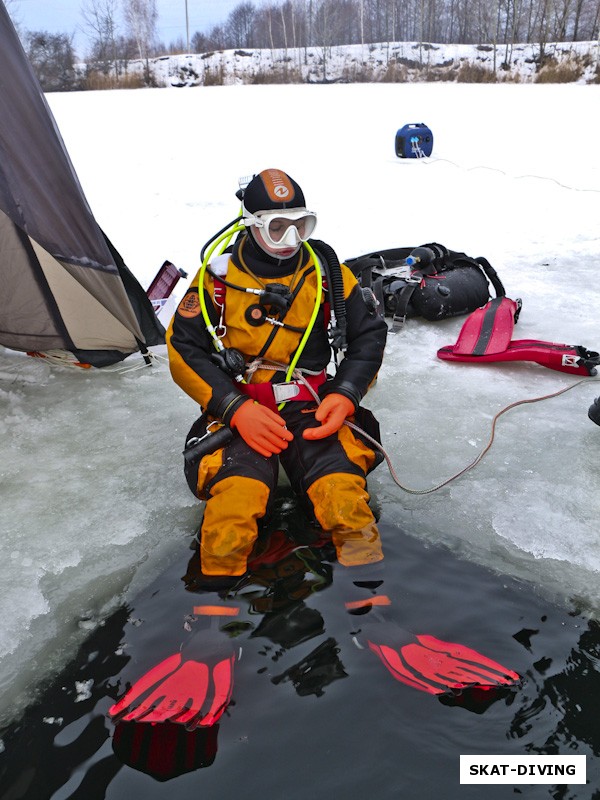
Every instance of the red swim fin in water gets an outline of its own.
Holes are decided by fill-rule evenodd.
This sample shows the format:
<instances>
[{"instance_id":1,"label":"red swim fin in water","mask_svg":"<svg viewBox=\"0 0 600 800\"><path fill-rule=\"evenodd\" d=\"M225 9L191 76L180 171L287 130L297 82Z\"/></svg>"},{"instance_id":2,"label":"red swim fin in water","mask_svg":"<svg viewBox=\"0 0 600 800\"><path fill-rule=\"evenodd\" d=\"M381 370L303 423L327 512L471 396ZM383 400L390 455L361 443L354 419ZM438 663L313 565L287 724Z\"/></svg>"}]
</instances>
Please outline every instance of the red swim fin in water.
<instances>
[{"instance_id":1,"label":"red swim fin in water","mask_svg":"<svg viewBox=\"0 0 600 800\"><path fill-rule=\"evenodd\" d=\"M472 689L495 689L515 686L520 680L520 675L471 648L461 644L443 641L427 634L412 635L392 623L370 625L367 631L368 646L379 658L395 679L407 685L430 694L440 695Z\"/></svg>"},{"instance_id":2,"label":"red swim fin in water","mask_svg":"<svg viewBox=\"0 0 600 800\"><path fill-rule=\"evenodd\" d=\"M125 695L109 709L108 713L116 722L176 723L184 725L188 730L214 725L220 718L229 704L233 689L233 668L235 656L228 638L220 632L211 629L195 633L180 651L165 659L138 679Z\"/></svg>"}]
</instances>

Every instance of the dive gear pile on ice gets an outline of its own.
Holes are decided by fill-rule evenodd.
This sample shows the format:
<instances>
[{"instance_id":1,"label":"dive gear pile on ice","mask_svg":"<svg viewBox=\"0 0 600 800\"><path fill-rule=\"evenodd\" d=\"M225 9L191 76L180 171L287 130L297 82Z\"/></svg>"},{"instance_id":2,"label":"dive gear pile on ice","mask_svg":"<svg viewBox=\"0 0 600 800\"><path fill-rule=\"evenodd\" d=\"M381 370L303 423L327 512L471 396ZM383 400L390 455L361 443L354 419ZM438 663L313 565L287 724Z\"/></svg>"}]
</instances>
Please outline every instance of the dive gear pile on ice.
<instances>
[{"instance_id":1,"label":"dive gear pile on ice","mask_svg":"<svg viewBox=\"0 0 600 800\"><path fill-rule=\"evenodd\" d=\"M505 295L505 290L495 270L484 257L471 258L464 253L449 250L442 245L432 243L417 247L405 247L377 251L344 261L358 278L363 290L377 300L380 314L393 317L392 331L400 330L406 318L420 316L431 321L468 314L486 303L490 298L490 283L498 297Z\"/></svg>"},{"instance_id":2,"label":"dive gear pile on ice","mask_svg":"<svg viewBox=\"0 0 600 800\"><path fill-rule=\"evenodd\" d=\"M438 350L437 356L442 360L478 363L509 361L532 361L551 369L576 375L585 376L595 375L600 359L598 352L587 350L584 346L556 343L532 339L512 340L513 327L517 321L522 303L505 297L497 297L471 314L463 325L456 343Z\"/></svg>"}]
</instances>

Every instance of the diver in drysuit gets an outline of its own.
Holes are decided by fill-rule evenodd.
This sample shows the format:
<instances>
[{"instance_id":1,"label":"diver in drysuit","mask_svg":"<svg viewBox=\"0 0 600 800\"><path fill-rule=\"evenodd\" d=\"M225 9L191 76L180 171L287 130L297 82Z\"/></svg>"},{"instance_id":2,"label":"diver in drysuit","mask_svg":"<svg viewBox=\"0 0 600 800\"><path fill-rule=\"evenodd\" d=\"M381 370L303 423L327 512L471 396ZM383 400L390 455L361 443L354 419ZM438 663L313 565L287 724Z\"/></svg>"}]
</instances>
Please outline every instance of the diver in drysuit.
<instances>
[{"instance_id":1,"label":"diver in drysuit","mask_svg":"<svg viewBox=\"0 0 600 800\"><path fill-rule=\"evenodd\" d=\"M205 455L187 474L192 490L206 502L200 537L200 554L203 573L208 576L239 576L245 573L260 521L267 516L281 463L295 492L304 499L315 522L332 536L340 563L347 566L370 564L384 558L366 487L366 475L383 459L373 446L343 423L350 418L379 431L371 414L359 406L381 366L387 333L386 321L368 305L354 275L342 264L340 292L346 324L344 357L333 376L326 375L333 351L328 335L335 287L320 288L322 264L307 243L316 226L316 215L307 209L302 188L284 172L271 168L254 177L243 192L243 231L230 252L216 257L197 275L178 308L167 335L170 368L174 379L201 407L204 413L194 431L202 434L213 420L237 433L226 446ZM229 368L233 353L238 360L237 375ZM294 361L293 378L288 372Z\"/></svg>"},{"instance_id":2,"label":"diver in drysuit","mask_svg":"<svg viewBox=\"0 0 600 800\"><path fill-rule=\"evenodd\" d=\"M232 619L238 615L247 590L253 583L266 591L250 593L254 611L266 615L254 634L286 646L318 636L324 630L319 612L303 604L304 598L331 585L333 559L343 566L335 580L337 595L350 615L361 616L359 637L397 680L431 694L443 694L454 688L511 686L519 676L471 649L426 635L413 635L386 620L381 611L392 602L383 592L382 547L366 484L367 475L381 460L378 426L372 414L360 406L382 363L388 326L354 276L325 243L311 241L317 216L307 209L302 189L288 174L269 168L253 178L243 192L242 219L230 231L239 235L231 248L213 258L210 250L175 315L166 337L172 378L201 406L202 414L188 435L186 476L192 491L206 502L197 549L184 579L187 590L217 597L193 607L193 621L180 648L139 679L108 712L116 722L176 722L191 730L214 727L231 701L235 655L230 636ZM268 521L281 464L316 529L315 541L301 546L280 532L266 547L259 538L259 524ZM291 679L299 693L321 693L324 685L345 675L335 640L328 640L274 681ZM329 376L333 345L344 357Z\"/></svg>"}]
</instances>

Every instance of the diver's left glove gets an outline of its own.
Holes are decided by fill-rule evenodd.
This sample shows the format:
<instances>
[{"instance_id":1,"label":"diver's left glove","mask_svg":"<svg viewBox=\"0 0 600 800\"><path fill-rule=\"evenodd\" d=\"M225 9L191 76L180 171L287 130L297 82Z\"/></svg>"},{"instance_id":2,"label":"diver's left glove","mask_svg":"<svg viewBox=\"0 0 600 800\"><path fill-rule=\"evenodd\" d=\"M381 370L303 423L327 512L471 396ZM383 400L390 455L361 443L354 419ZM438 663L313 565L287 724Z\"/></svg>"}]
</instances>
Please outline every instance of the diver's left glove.
<instances>
[{"instance_id":1,"label":"diver's left glove","mask_svg":"<svg viewBox=\"0 0 600 800\"><path fill-rule=\"evenodd\" d=\"M182 724L189 730L214 725L220 718L229 704L233 689L233 668L236 657L230 638L218 629L215 621L221 616L220 607L198 607L194 612L212 616L212 626L208 629L192 633L179 652L169 656L136 681L123 698L111 707L108 712L115 722L144 722L153 723L168 722ZM228 613L234 610L228 607Z\"/></svg>"},{"instance_id":2,"label":"diver's left glove","mask_svg":"<svg viewBox=\"0 0 600 800\"><path fill-rule=\"evenodd\" d=\"M315 419L322 424L317 427L311 427L304 430L303 435L304 439L313 440L322 439L340 430L346 418L354 414L355 410L355 405L347 396L333 392L326 395L318 407L315 413Z\"/></svg>"}]
</instances>

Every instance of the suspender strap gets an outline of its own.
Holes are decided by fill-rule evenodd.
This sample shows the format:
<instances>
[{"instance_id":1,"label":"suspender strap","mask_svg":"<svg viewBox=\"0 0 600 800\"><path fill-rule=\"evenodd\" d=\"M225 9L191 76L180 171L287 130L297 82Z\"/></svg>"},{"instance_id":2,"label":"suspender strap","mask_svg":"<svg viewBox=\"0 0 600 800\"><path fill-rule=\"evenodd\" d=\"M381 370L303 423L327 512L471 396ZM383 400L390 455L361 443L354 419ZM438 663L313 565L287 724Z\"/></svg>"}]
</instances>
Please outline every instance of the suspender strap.
<instances>
[{"instance_id":1,"label":"suspender strap","mask_svg":"<svg viewBox=\"0 0 600 800\"><path fill-rule=\"evenodd\" d=\"M396 294L397 302L396 308L394 310L392 329L393 333L399 332L402 328L406 319L407 310L412 296L418 285L417 283L408 283Z\"/></svg>"}]
</instances>

